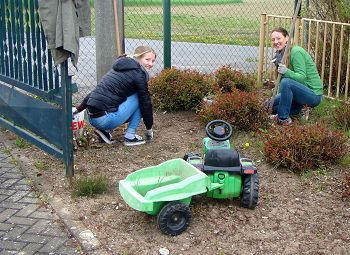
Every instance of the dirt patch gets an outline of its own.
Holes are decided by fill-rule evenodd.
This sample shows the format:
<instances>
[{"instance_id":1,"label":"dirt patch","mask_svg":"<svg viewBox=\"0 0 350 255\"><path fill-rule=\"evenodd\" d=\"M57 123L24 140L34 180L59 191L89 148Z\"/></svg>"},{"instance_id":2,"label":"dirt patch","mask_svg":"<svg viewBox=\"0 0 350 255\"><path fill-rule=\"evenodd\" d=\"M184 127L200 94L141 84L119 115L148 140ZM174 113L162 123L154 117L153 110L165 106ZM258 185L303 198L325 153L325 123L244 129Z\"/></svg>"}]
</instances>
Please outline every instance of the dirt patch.
<instances>
[{"instance_id":1,"label":"dirt patch","mask_svg":"<svg viewBox=\"0 0 350 255\"><path fill-rule=\"evenodd\" d=\"M29 167L25 169L28 175L36 181L39 190L50 195L49 201L58 197L65 201L63 205L79 221L92 231L101 243L101 247L108 254L159 254L160 247L166 247L173 254L338 254L350 254L350 202L341 200L341 187L345 172L350 170L337 167L329 168L321 173L301 176L282 169L276 169L264 162L259 144L251 134L235 133L232 141L237 149L257 162L260 176L260 194L259 203L255 210L244 209L239 206L239 200L216 200L203 197L196 198L191 205L193 220L187 231L177 237L165 236L157 228L156 217L133 210L122 199L117 188L118 180L124 179L128 174L136 170L163 162L170 159L181 157L186 153L192 151L201 152L201 141L205 134L204 128L196 118L195 114L190 112L174 113L156 113L154 130L155 138L152 143L134 148L128 148L122 145L122 130L116 130L113 134L119 143L112 145L94 144L87 149L80 148L75 154L76 176L102 174L108 177L111 187L109 193L95 198L73 198L70 193L69 182L64 176L63 163L33 147L25 149L12 148L13 155L26 162ZM50 165L48 170L37 169L34 162L42 162ZM7 131L0 135L13 142L15 137ZM243 147L248 141L252 146L248 148ZM143 132L142 127L139 132Z\"/></svg>"}]
</instances>

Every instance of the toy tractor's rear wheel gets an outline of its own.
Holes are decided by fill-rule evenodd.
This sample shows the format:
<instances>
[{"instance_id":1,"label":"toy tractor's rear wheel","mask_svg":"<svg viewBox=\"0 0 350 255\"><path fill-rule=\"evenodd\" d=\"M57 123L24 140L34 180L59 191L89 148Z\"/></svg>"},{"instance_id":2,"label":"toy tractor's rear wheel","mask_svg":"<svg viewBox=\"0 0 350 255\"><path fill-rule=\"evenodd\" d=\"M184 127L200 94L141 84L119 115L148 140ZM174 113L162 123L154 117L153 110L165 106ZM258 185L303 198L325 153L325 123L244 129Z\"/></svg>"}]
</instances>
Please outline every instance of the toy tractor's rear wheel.
<instances>
[{"instance_id":1,"label":"toy tractor's rear wheel","mask_svg":"<svg viewBox=\"0 0 350 255\"><path fill-rule=\"evenodd\" d=\"M189 152L191 153L186 153L183 158L183 160L187 161L189 158L198 157L200 157L199 154L198 154L194 152Z\"/></svg>"},{"instance_id":2,"label":"toy tractor's rear wheel","mask_svg":"<svg viewBox=\"0 0 350 255\"><path fill-rule=\"evenodd\" d=\"M254 209L256 206L258 202L259 190L259 178L258 173L253 173L255 174L244 175L242 176L243 180L243 184L241 198L241 206L245 208Z\"/></svg>"},{"instance_id":3,"label":"toy tractor's rear wheel","mask_svg":"<svg viewBox=\"0 0 350 255\"><path fill-rule=\"evenodd\" d=\"M158 215L157 220L158 225L161 231L166 234L174 236L182 233L188 227L190 223L192 218L192 214L189 206L181 202L175 201L176 202L171 202L165 205L161 210Z\"/></svg>"}]
</instances>

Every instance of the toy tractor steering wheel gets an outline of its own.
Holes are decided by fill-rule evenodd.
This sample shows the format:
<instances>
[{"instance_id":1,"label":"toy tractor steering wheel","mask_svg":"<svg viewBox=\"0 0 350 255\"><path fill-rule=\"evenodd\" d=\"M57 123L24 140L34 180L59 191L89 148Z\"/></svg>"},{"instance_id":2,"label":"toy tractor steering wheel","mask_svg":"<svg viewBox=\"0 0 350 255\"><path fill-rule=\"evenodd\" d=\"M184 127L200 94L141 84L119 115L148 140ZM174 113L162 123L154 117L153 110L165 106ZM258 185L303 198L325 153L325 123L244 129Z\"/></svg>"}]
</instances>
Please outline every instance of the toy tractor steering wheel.
<instances>
[{"instance_id":1,"label":"toy tractor steering wheel","mask_svg":"<svg viewBox=\"0 0 350 255\"><path fill-rule=\"evenodd\" d=\"M233 131L232 127L228 122L221 120L213 120L208 123L205 128L207 136L213 140L218 141L224 141L229 139L232 135Z\"/></svg>"}]
</instances>

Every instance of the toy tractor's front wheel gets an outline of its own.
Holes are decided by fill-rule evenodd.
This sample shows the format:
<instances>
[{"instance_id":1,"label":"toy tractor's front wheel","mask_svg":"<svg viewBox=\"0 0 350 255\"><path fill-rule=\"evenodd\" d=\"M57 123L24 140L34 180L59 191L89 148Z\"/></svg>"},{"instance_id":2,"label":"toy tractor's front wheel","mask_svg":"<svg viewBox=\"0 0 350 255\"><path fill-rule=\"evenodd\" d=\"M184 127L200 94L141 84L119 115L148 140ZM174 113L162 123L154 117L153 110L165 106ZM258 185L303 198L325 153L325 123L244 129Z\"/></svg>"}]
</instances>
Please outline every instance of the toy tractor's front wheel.
<instances>
[{"instance_id":1,"label":"toy tractor's front wheel","mask_svg":"<svg viewBox=\"0 0 350 255\"><path fill-rule=\"evenodd\" d=\"M253 173L255 174L250 174L244 175L242 176L243 180L242 179L243 184L241 198L241 206L245 208L254 209L256 206L258 202L259 190L259 178L258 173Z\"/></svg>"},{"instance_id":2,"label":"toy tractor's front wheel","mask_svg":"<svg viewBox=\"0 0 350 255\"><path fill-rule=\"evenodd\" d=\"M189 206L181 202L175 201L176 202L171 202L165 205L161 210L158 215L157 220L158 225L161 231L166 234L174 236L180 234L188 227L190 223L192 218L192 214Z\"/></svg>"}]
</instances>

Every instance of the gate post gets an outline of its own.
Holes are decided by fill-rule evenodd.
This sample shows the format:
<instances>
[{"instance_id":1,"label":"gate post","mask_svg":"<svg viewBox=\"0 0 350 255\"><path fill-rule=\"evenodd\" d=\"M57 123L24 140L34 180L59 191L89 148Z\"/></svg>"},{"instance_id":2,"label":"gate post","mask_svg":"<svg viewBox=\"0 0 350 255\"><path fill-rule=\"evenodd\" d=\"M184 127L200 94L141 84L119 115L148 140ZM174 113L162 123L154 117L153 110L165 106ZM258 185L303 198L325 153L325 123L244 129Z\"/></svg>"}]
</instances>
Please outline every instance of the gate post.
<instances>
[{"instance_id":1,"label":"gate post","mask_svg":"<svg viewBox=\"0 0 350 255\"><path fill-rule=\"evenodd\" d=\"M61 73L62 95L62 99L63 117L64 115L63 122L63 130L62 134L63 144L63 159L65 163L66 173L66 177L70 178L74 176L74 165L73 146L72 142L73 138L71 126L72 124L72 97L71 80L71 76L68 75L68 63L66 59L61 65Z\"/></svg>"},{"instance_id":2,"label":"gate post","mask_svg":"<svg viewBox=\"0 0 350 255\"><path fill-rule=\"evenodd\" d=\"M259 49L259 55L258 74L258 81L259 83L262 82L263 65L264 61L264 47L266 28L265 30L266 24L266 20L267 14L261 14L260 29Z\"/></svg>"},{"instance_id":3,"label":"gate post","mask_svg":"<svg viewBox=\"0 0 350 255\"><path fill-rule=\"evenodd\" d=\"M115 24L114 20L113 5L113 0L99 0L94 2L95 11L95 15L96 47L96 74L97 82L101 79L104 74L109 71L115 59L116 55L116 38L114 33L115 29L114 24Z\"/></svg>"},{"instance_id":4,"label":"gate post","mask_svg":"<svg viewBox=\"0 0 350 255\"><path fill-rule=\"evenodd\" d=\"M114 16L115 30L116 50L117 57L125 53L124 26L124 5L123 0L113 0L113 8Z\"/></svg>"},{"instance_id":5,"label":"gate post","mask_svg":"<svg viewBox=\"0 0 350 255\"><path fill-rule=\"evenodd\" d=\"M164 68L170 68L171 66L171 1L169 0L164 0L163 3L163 11L164 35Z\"/></svg>"}]
</instances>

